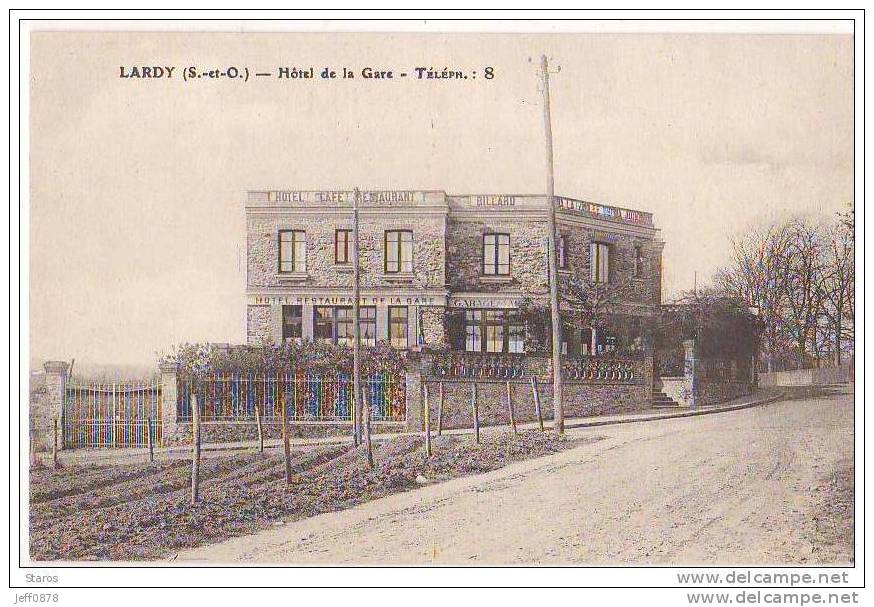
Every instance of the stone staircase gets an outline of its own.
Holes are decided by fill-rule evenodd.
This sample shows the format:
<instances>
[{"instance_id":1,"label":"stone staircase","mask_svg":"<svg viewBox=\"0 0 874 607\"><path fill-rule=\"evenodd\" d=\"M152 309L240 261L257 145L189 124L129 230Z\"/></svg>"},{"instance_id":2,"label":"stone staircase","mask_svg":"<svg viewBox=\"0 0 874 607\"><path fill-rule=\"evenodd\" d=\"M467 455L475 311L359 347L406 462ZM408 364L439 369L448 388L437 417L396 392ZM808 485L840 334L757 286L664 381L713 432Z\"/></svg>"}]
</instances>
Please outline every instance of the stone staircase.
<instances>
[{"instance_id":1,"label":"stone staircase","mask_svg":"<svg viewBox=\"0 0 874 607\"><path fill-rule=\"evenodd\" d=\"M669 409L680 408L680 405L663 391L653 390L652 405L654 409Z\"/></svg>"}]
</instances>

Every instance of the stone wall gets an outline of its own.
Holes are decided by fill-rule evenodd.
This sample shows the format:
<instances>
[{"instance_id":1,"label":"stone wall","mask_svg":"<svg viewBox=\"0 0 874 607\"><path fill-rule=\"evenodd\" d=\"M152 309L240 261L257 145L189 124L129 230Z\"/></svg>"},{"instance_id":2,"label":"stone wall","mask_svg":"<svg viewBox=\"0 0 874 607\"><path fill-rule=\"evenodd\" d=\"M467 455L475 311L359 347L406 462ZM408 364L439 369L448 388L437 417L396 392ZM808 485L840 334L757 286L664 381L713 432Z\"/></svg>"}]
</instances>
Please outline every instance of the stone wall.
<instances>
[{"instance_id":1,"label":"stone wall","mask_svg":"<svg viewBox=\"0 0 874 607\"><path fill-rule=\"evenodd\" d=\"M851 381L850 364L845 364L840 367L829 367L825 368L792 370L759 374L759 384L763 386L792 386L837 384Z\"/></svg>"},{"instance_id":2,"label":"stone wall","mask_svg":"<svg viewBox=\"0 0 874 607\"><path fill-rule=\"evenodd\" d=\"M39 451L51 449L53 416L50 404L47 397L44 374L31 375L30 382L30 393L29 397L30 409L29 421L30 433L35 449Z\"/></svg>"},{"instance_id":3,"label":"stone wall","mask_svg":"<svg viewBox=\"0 0 874 607\"><path fill-rule=\"evenodd\" d=\"M247 219L247 284L252 289L291 286L322 287L352 289L351 265L338 265L334 263L335 229L352 229L351 219L348 215L314 214L278 214L250 215ZM397 286L396 278L384 273L384 243L386 230L413 230L413 273L404 284L413 288L443 288L446 282L445 215L435 214L395 214L387 212L369 216L361 221L359 230L361 285L362 289ZM279 274L279 230L302 230L306 232L306 276L291 280Z\"/></svg>"},{"instance_id":4,"label":"stone wall","mask_svg":"<svg viewBox=\"0 0 874 607\"><path fill-rule=\"evenodd\" d=\"M472 221L452 221L449 225L446 238L447 270L451 291L472 291L489 293L516 292L539 294L548 293L548 271L546 251L547 225L544 221L516 220L503 218ZM510 276L506 278L482 276L482 251L483 235L491 232L508 233L510 237Z\"/></svg>"},{"instance_id":5,"label":"stone wall","mask_svg":"<svg viewBox=\"0 0 874 607\"><path fill-rule=\"evenodd\" d=\"M564 382L564 418L596 416L641 411L649 408L651 396L644 384L595 385L577 382ZM443 424L444 429L469 428L473 426L472 392L474 382L470 380L443 380L444 397ZM488 380L478 380L476 384L479 421L481 426L508 424L510 420L507 402L507 382ZM533 390L530 381L510 382L510 391L514 406L514 413L517 423L537 421ZM549 420L553 419L552 384L549 380L538 384L543 419ZM437 428L440 387L440 381L427 380L432 428Z\"/></svg>"},{"instance_id":6,"label":"stone wall","mask_svg":"<svg viewBox=\"0 0 874 607\"><path fill-rule=\"evenodd\" d=\"M698 406L705 406L724 402L752 394L753 388L748 380L708 380L704 379L699 381L697 385L697 402Z\"/></svg>"},{"instance_id":7,"label":"stone wall","mask_svg":"<svg viewBox=\"0 0 874 607\"><path fill-rule=\"evenodd\" d=\"M201 422L201 444L210 444L257 440L257 424L253 421L218 421L218 422ZM349 436L351 442L351 422L289 422L289 437L295 439L308 439L341 436ZM174 425L174 431L170 434L165 433L163 437L163 445L168 446L190 445L192 438L192 424L188 422L179 422ZM405 422L371 422L371 434L403 432L405 429ZM281 424L274 422L265 422L263 426L264 440L282 439L282 431Z\"/></svg>"},{"instance_id":8,"label":"stone wall","mask_svg":"<svg viewBox=\"0 0 874 607\"><path fill-rule=\"evenodd\" d=\"M264 305L249 305L247 308L247 343L252 344L264 343L271 338L271 313L270 306Z\"/></svg>"},{"instance_id":9,"label":"stone wall","mask_svg":"<svg viewBox=\"0 0 874 607\"><path fill-rule=\"evenodd\" d=\"M507 358L507 365L524 373L523 377L506 380L484 378L450 377L440 378L441 369L447 362L459 357L466 358L468 366L479 358L489 364L495 357L453 354L441 362L448 355L437 353L424 353L421 357L411 359L409 364L419 367L407 373L414 378L408 384L407 419L410 430L423 429L423 417L419 411L425 406L416 400L424 401L424 384L428 387L432 425L436 428L441 386L444 400L443 428L469 428L473 425L472 400L473 384L477 386L477 400L480 424L484 426L510 423L507 393L508 381L517 423L537 420L531 378L536 377L543 419L553 419L551 359L544 355L531 355ZM580 381L564 379L564 418L604 415L640 411L650 408L652 399L652 357L636 361L643 374L626 381Z\"/></svg>"},{"instance_id":10,"label":"stone wall","mask_svg":"<svg viewBox=\"0 0 874 607\"><path fill-rule=\"evenodd\" d=\"M623 303L653 307L661 304L662 253L664 243L655 239L618 232L613 232L606 228L597 231L608 233L611 238L610 242L609 275L611 283L624 285L622 296ZM591 274L590 246L594 239L594 230L563 222L558 218L558 232L564 236L567 261L567 268L559 270L559 284L562 277L573 276L580 280L589 281ZM635 266L635 246L641 246L643 257L642 265L638 277Z\"/></svg>"}]
</instances>

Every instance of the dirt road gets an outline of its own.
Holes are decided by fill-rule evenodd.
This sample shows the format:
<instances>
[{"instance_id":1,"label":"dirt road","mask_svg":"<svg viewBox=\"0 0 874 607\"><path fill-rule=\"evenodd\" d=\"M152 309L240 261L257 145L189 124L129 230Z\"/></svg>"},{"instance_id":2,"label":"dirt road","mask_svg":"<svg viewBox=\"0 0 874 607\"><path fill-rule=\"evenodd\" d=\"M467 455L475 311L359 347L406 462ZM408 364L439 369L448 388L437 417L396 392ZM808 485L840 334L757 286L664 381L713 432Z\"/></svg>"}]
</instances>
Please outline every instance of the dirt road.
<instances>
[{"instance_id":1,"label":"dirt road","mask_svg":"<svg viewBox=\"0 0 874 607\"><path fill-rule=\"evenodd\" d=\"M852 478L853 423L852 396L845 394L781 402L746 410L698 417L573 431L578 435L607 435L607 439L550 456L513 464L495 472L437 484L378 500L344 511L320 515L263 532L181 553L177 560L232 562L446 564L760 564L847 563L852 560L852 526L845 519L853 514L834 510L836 478Z\"/></svg>"}]
</instances>

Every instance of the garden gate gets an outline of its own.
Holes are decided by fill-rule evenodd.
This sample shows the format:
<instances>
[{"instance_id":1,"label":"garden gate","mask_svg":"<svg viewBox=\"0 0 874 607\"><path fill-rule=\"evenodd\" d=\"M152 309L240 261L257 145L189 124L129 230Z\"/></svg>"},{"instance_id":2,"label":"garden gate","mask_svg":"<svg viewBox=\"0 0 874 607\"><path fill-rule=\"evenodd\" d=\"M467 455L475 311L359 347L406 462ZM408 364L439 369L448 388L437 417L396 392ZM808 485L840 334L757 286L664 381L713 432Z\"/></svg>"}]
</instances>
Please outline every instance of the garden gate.
<instances>
[{"instance_id":1,"label":"garden gate","mask_svg":"<svg viewBox=\"0 0 874 607\"><path fill-rule=\"evenodd\" d=\"M78 384L67 384L61 421L64 448L97 448L148 447L149 418L151 422L152 442L157 445L161 440L161 388L159 383L144 383Z\"/></svg>"}]
</instances>

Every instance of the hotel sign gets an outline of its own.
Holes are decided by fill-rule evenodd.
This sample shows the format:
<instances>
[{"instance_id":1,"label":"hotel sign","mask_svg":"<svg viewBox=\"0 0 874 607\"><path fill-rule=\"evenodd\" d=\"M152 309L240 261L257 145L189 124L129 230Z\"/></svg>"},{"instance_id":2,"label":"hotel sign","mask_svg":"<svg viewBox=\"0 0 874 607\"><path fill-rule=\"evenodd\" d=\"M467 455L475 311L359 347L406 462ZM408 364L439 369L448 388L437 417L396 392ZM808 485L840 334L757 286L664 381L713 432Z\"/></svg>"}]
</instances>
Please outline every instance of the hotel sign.
<instances>
[{"instance_id":1,"label":"hotel sign","mask_svg":"<svg viewBox=\"0 0 874 607\"><path fill-rule=\"evenodd\" d=\"M620 235L615 233L602 231L598 230L592 230L592 240L595 242L612 243L617 243L620 239Z\"/></svg>"},{"instance_id":2,"label":"hotel sign","mask_svg":"<svg viewBox=\"0 0 874 607\"><path fill-rule=\"evenodd\" d=\"M604 205L573 199L561 197L556 197L559 208L599 218L603 218L639 224L651 225L652 222L650 213L644 213L639 211Z\"/></svg>"},{"instance_id":3,"label":"hotel sign","mask_svg":"<svg viewBox=\"0 0 874 607\"><path fill-rule=\"evenodd\" d=\"M325 306L353 306L354 298L349 294L340 294L338 295L252 295L249 299L250 305L302 305ZM365 306L388 305L418 305L427 306L442 305L440 299L434 296L423 296L385 295L371 296L360 296L359 305Z\"/></svg>"},{"instance_id":4,"label":"hotel sign","mask_svg":"<svg viewBox=\"0 0 874 607\"><path fill-rule=\"evenodd\" d=\"M472 206L484 208L501 207L514 207L516 204L516 196L510 195L471 195L469 199Z\"/></svg>"},{"instance_id":5,"label":"hotel sign","mask_svg":"<svg viewBox=\"0 0 874 607\"><path fill-rule=\"evenodd\" d=\"M485 309L493 309L497 308L506 309L514 309L519 307L521 300L517 298L498 298L488 295L482 296L465 296L449 297L449 307L453 308L472 309L482 308Z\"/></svg>"},{"instance_id":6,"label":"hotel sign","mask_svg":"<svg viewBox=\"0 0 874 607\"><path fill-rule=\"evenodd\" d=\"M354 197L354 191L337 191L329 190L323 191L277 190L267 192L267 202L275 204L352 204ZM422 191L385 191L379 190L375 191L363 190L361 194L361 203L367 205L395 205L414 204L424 202L426 194Z\"/></svg>"}]
</instances>

